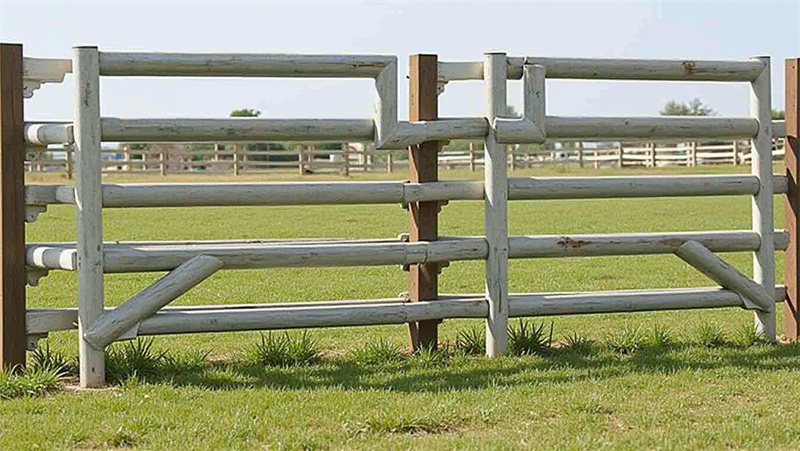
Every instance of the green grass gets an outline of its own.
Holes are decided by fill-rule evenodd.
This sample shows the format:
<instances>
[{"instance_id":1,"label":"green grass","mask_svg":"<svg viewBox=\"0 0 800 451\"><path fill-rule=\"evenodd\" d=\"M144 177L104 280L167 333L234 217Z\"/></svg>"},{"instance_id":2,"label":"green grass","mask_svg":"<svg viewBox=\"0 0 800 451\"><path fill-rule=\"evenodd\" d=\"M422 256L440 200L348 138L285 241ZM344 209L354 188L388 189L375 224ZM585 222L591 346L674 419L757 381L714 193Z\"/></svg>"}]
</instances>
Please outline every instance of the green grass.
<instances>
[{"instance_id":1,"label":"green grass","mask_svg":"<svg viewBox=\"0 0 800 451\"><path fill-rule=\"evenodd\" d=\"M800 386L800 346L765 346L752 329L752 313L735 309L555 317L546 319L543 334L549 342L552 319L553 339L550 352L490 360L459 351L483 332L482 320L447 320L439 327L446 352L423 351L413 356L398 355L408 335L404 326L320 329L307 336L322 357L307 365L256 365L245 356L262 342L259 332L157 337L145 352L146 341L116 344L109 353L109 368L122 368L110 389L86 391L48 389L0 401L0 449L142 448L147 449L603 449L798 449L800 430L793 387ZM407 229L407 213L398 206L310 206L302 207L105 210L104 234L107 240L159 240L318 237L364 238L396 236ZM749 229L750 200L742 197L513 202L509 204L510 234L540 234ZM391 297L406 290L407 274L396 267L229 271L216 274L175 302L182 305L311 301ZM706 278L672 255L627 257L514 260L509 265L510 291L575 291L712 285ZM28 291L31 307L74 307L77 283L73 273L54 272ZM452 202L441 211L440 228L442 235L482 235L483 207L481 202ZM27 231L29 241L74 240L74 209L52 205ZM440 275L441 293L482 293L482 262L455 262ZM161 274L107 275L106 303L115 306L140 290ZM48 337L52 362L71 362L76 354L76 332L62 332ZM519 172L513 175L614 174L619 172L553 168ZM751 273L750 256L743 252L722 255L744 273ZM480 177L480 173L442 173L442 178ZM698 168L696 172L731 173L735 168ZM213 180L183 175L167 181ZM782 224L781 202L776 202L776 227ZM386 179L389 175L370 174L352 179ZM654 173L649 170L625 170L626 174ZM782 256L779 252L778 280L782 280ZM116 175L108 181L135 180ZM293 180L298 176L286 174L275 178ZM625 353L610 344L625 344ZM660 173L683 173L673 168ZM240 180L264 179L248 175Z\"/></svg>"}]
</instances>

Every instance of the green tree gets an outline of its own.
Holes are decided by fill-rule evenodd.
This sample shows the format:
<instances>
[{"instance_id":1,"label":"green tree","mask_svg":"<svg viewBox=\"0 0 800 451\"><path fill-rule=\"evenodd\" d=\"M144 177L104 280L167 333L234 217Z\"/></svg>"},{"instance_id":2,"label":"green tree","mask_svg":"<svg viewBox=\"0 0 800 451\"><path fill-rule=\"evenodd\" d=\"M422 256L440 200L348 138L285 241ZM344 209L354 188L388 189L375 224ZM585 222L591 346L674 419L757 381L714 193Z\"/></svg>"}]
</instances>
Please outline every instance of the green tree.
<instances>
[{"instance_id":1,"label":"green tree","mask_svg":"<svg viewBox=\"0 0 800 451\"><path fill-rule=\"evenodd\" d=\"M774 120L778 120L785 119L785 111L783 110L773 109L772 112L772 119Z\"/></svg>"},{"instance_id":2,"label":"green tree","mask_svg":"<svg viewBox=\"0 0 800 451\"><path fill-rule=\"evenodd\" d=\"M660 112L661 115L670 116L710 116L715 114L714 110L707 105L705 105L699 98L695 98L688 103L679 103L673 100L669 101Z\"/></svg>"},{"instance_id":3,"label":"green tree","mask_svg":"<svg viewBox=\"0 0 800 451\"><path fill-rule=\"evenodd\" d=\"M230 117L259 117L261 113L261 110L249 109L240 109L234 110L230 113Z\"/></svg>"}]
</instances>

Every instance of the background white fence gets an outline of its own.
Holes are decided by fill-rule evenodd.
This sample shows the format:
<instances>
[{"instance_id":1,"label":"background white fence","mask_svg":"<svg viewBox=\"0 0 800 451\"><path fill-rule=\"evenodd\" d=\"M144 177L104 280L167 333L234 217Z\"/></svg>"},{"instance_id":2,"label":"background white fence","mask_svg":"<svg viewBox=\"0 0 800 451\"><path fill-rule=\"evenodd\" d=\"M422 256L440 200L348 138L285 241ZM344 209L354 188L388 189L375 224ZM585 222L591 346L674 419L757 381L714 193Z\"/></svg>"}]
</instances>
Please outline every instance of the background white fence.
<instances>
[{"instance_id":1,"label":"background white fence","mask_svg":"<svg viewBox=\"0 0 800 451\"><path fill-rule=\"evenodd\" d=\"M269 143L223 143L208 145L189 143L140 143L121 145L117 148L103 149L103 171L107 173L175 174L188 173L228 173L233 175L258 173L295 171L301 174L318 173L345 173L374 171L390 172L408 169L408 156L406 150L376 150L373 146L360 143L330 145L310 143L295 145L293 149L272 150ZM568 142L556 144L554 149L531 149L527 146L507 145L509 170L541 167L549 165L576 165L582 167L651 167L750 164L751 143L748 139L739 141L600 143ZM63 172L71 179L73 175L74 153L71 146L29 147L26 160L26 172ZM484 165L483 142L469 142L469 150L452 150L445 146L438 158L439 169L482 170ZM784 156L784 138L775 138L773 142L773 160L782 160Z\"/></svg>"}]
</instances>

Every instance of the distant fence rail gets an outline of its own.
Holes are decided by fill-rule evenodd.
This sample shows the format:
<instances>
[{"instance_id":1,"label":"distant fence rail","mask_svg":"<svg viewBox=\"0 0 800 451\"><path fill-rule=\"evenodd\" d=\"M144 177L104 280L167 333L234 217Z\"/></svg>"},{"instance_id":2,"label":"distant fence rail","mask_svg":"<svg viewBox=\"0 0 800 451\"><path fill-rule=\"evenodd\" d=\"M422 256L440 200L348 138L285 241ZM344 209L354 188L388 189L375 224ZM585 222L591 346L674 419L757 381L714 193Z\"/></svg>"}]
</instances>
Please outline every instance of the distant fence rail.
<instances>
[{"instance_id":1,"label":"distant fence rail","mask_svg":"<svg viewBox=\"0 0 800 451\"><path fill-rule=\"evenodd\" d=\"M258 142L258 150L253 143L224 143L201 149L193 149L192 144L178 143L142 143L137 145L124 145L117 149L103 149L103 169L104 173L146 173L163 175L189 173L228 173L233 175L285 171L296 171L301 174L319 173L390 172L409 168L405 151L379 150L344 144L341 149L319 149L313 145L287 150L261 150L266 144ZM507 156L509 169L523 169L554 165L576 165L582 167L651 167L749 164L751 156L751 140L732 141L649 143L563 143L559 149L530 150L517 146L508 146ZM63 172L72 179L74 155L71 146L55 147L29 147L26 160L26 172ZM446 148L438 154L439 169L468 169L472 171L482 170L484 166L484 151L481 144L466 150L450 150ZM773 142L773 159L780 160L784 155L784 138L775 138Z\"/></svg>"}]
</instances>

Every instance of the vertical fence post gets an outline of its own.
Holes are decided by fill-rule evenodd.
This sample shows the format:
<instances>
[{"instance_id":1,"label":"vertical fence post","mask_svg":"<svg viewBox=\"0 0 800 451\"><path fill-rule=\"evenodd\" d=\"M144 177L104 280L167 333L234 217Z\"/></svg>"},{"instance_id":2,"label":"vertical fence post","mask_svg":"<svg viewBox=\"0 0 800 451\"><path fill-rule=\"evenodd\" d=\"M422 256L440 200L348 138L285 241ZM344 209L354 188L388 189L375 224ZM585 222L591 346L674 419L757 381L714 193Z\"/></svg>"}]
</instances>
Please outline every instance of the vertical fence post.
<instances>
[{"instance_id":1,"label":"vertical fence post","mask_svg":"<svg viewBox=\"0 0 800 451\"><path fill-rule=\"evenodd\" d=\"M583 142L579 140L576 144L577 148L577 152L579 167L582 168L584 167L584 159Z\"/></svg>"},{"instance_id":2,"label":"vertical fence post","mask_svg":"<svg viewBox=\"0 0 800 451\"><path fill-rule=\"evenodd\" d=\"M508 306L507 267L508 253L507 208L508 187L505 154L505 145L498 144L494 122L495 118L506 112L507 59L505 53L489 53L484 55L485 115L490 124L489 131L485 139L484 165L485 205L485 234L488 244L488 254L486 262L485 277L486 296L489 307L489 314L487 319L486 348L487 357L503 356L507 350Z\"/></svg>"},{"instance_id":3,"label":"vertical fence post","mask_svg":"<svg viewBox=\"0 0 800 451\"><path fill-rule=\"evenodd\" d=\"M759 120L758 134L752 139L751 162L751 173L759 178L759 191L752 198L752 228L760 237L760 247L754 254L753 265L754 280L760 284L771 293L774 291L775 279L774 227L773 220L773 176L771 124L771 96L770 57L759 57L757 58L765 65L759 76L751 83L750 116ZM775 310L774 306L769 312L756 312L755 327L758 332L764 335L771 341L775 341L776 337Z\"/></svg>"},{"instance_id":4,"label":"vertical fence post","mask_svg":"<svg viewBox=\"0 0 800 451\"><path fill-rule=\"evenodd\" d=\"M409 65L409 117L411 121L435 121L438 117L438 59L437 55L420 54L410 56ZM409 178L412 183L434 182L438 180L438 155L441 145L440 141L427 141L418 145L409 147ZM439 201L417 202L409 204L409 242L438 240L438 221ZM438 277L439 263L414 265L409 266L409 280L408 287L409 297L412 302L438 299ZM419 346L434 347L438 344L438 320L409 323L409 335L412 348L416 350Z\"/></svg>"},{"instance_id":5,"label":"vertical fence post","mask_svg":"<svg viewBox=\"0 0 800 451\"><path fill-rule=\"evenodd\" d=\"M785 227L789 234L789 246L786 251L785 260L785 283L788 298L785 300L784 333L788 339L797 340L800 335L800 282L798 259L800 252L800 224L798 217L800 213L800 138L800 58L794 58L785 60L785 140L784 144L786 173L788 180L788 190L785 200Z\"/></svg>"},{"instance_id":6,"label":"vertical fence post","mask_svg":"<svg viewBox=\"0 0 800 451\"><path fill-rule=\"evenodd\" d=\"M233 154L233 172L234 176L238 176L240 172L239 161L239 146L237 143L233 143L235 144L232 144Z\"/></svg>"},{"instance_id":7,"label":"vertical fence post","mask_svg":"<svg viewBox=\"0 0 800 451\"><path fill-rule=\"evenodd\" d=\"M734 140L732 145L733 151L733 158L732 156L733 161L733 165L738 165L740 157L739 156L739 144L738 140Z\"/></svg>"},{"instance_id":8,"label":"vertical fence post","mask_svg":"<svg viewBox=\"0 0 800 451\"><path fill-rule=\"evenodd\" d=\"M469 145L469 169L472 173L476 170L474 144L470 140Z\"/></svg>"},{"instance_id":9,"label":"vertical fence post","mask_svg":"<svg viewBox=\"0 0 800 451\"><path fill-rule=\"evenodd\" d=\"M159 155L160 163L159 167L160 175L162 176L166 176L166 172L167 156L168 148L164 147L165 148L162 148Z\"/></svg>"},{"instance_id":10,"label":"vertical fence post","mask_svg":"<svg viewBox=\"0 0 800 451\"><path fill-rule=\"evenodd\" d=\"M691 157L691 164L689 164L693 167L697 166L698 159L697 154L697 143L696 141L692 141L690 145Z\"/></svg>"},{"instance_id":11,"label":"vertical fence post","mask_svg":"<svg viewBox=\"0 0 800 451\"><path fill-rule=\"evenodd\" d=\"M387 173L392 173L393 171L393 155L391 150L387 154L386 164L387 166Z\"/></svg>"},{"instance_id":12,"label":"vertical fence post","mask_svg":"<svg viewBox=\"0 0 800 451\"><path fill-rule=\"evenodd\" d=\"M65 144L64 147L66 161L65 159L65 168L68 179L72 180L73 176L73 148L72 144Z\"/></svg>"},{"instance_id":13,"label":"vertical fence post","mask_svg":"<svg viewBox=\"0 0 800 451\"><path fill-rule=\"evenodd\" d=\"M26 332L25 319L26 313L25 243L24 159L25 155L23 99L23 45L13 44L0 44L0 222L2 226L0 233L0 282L3 286L0 290L0 370L25 366Z\"/></svg>"},{"instance_id":14,"label":"vertical fence post","mask_svg":"<svg viewBox=\"0 0 800 451\"><path fill-rule=\"evenodd\" d=\"M624 147L622 142L620 140L618 148L618 164L619 168L623 168L624 166Z\"/></svg>"},{"instance_id":15,"label":"vertical fence post","mask_svg":"<svg viewBox=\"0 0 800 451\"><path fill-rule=\"evenodd\" d=\"M104 297L101 180L101 141L99 87L99 53L96 47L75 47L73 58L74 88L74 132L75 150L78 158L76 193L77 243L80 381L81 387L100 387L105 381L104 350L95 348L82 337L84 333L103 312Z\"/></svg>"}]
</instances>

